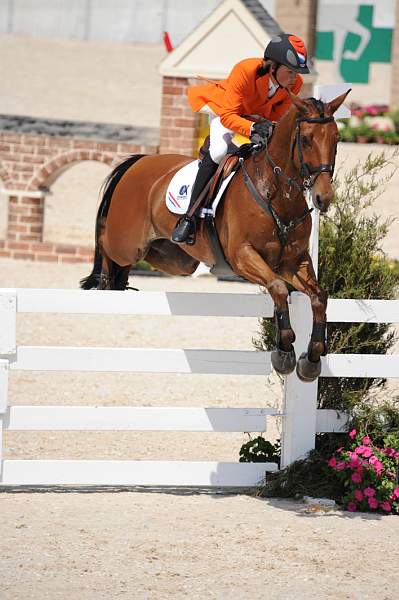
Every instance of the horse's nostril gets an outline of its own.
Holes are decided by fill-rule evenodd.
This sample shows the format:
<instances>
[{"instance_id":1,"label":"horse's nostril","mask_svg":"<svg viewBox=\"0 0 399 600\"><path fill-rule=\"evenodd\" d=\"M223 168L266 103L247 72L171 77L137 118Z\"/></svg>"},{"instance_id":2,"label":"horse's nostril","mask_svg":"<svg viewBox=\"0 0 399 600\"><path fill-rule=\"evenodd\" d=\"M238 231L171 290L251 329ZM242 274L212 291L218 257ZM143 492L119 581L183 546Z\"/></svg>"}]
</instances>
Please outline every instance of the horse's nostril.
<instances>
[{"instance_id":1,"label":"horse's nostril","mask_svg":"<svg viewBox=\"0 0 399 600\"><path fill-rule=\"evenodd\" d=\"M324 204L322 198L318 193L316 196L316 205L318 209L322 212L323 212L324 208Z\"/></svg>"}]
</instances>

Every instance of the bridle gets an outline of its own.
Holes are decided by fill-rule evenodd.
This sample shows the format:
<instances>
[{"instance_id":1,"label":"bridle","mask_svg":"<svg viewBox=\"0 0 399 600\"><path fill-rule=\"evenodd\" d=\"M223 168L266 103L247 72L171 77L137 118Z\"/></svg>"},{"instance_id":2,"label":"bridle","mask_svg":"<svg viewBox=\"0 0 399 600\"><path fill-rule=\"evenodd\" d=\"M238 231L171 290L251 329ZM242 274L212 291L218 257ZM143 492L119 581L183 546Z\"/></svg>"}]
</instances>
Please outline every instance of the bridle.
<instances>
[{"instance_id":1,"label":"bridle","mask_svg":"<svg viewBox=\"0 0 399 600\"><path fill-rule=\"evenodd\" d=\"M290 158L293 162L295 147L297 145L300 164L300 174L304 181L299 182L294 178L289 177L273 160L269 154L267 140L264 146L259 147L258 151L265 149L266 157L276 176L282 177L288 185L294 186L301 192L311 190L317 178L321 173L326 172L330 173L332 179L334 171L335 163L336 147L335 149L334 162L327 164L323 163L317 166L310 165L304 161L302 148L301 135L301 123L305 122L312 123L326 123L334 121L334 116L326 117L324 113L324 106L323 102L315 98L311 98L313 103L319 111L320 117L308 117L301 115L296 118L296 133L291 147ZM273 218L277 227L278 234L281 244L280 259L282 255L283 249L287 242L289 232L299 224L303 222L306 218L313 210L313 208L307 208L299 218L293 219L288 223L284 223L277 213L273 206L271 198L266 199L260 194L249 175L244 163L244 157L240 157L239 162L245 184L252 196L259 206Z\"/></svg>"},{"instance_id":2,"label":"bridle","mask_svg":"<svg viewBox=\"0 0 399 600\"><path fill-rule=\"evenodd\" d=\"M326 164L323 163L317 166L310 165L304 160L301 136L301 123L305 122L310 123L318 123L322 124L335 121L333 116L326 117L324 113L324 105L322 101L311 97L310 99L318 110L320 115L319 117L307 117L302 115L296 116L296 130L290 153L290 160L294 161L294 155L295 147L297 147L300 166L300 174L303 180L299 182L294 178L288 177L284 171L274 162L269 153L267 139L265 143L265 150L267 159L273 170L276 175L282 177L289 185L293 185L300 191L311 190L318 176L324 172L328 172L333 178L335 163L336 147L335 149L334 162Z\"/></svg>"}]
</instances>

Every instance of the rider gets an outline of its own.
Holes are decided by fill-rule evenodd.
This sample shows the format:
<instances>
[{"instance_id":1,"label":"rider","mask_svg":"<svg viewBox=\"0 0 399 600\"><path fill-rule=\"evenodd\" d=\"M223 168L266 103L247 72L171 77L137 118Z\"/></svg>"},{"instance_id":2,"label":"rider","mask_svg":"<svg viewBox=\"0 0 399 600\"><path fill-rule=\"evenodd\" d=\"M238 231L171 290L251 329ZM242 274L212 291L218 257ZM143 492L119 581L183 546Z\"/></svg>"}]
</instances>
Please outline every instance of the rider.
<instances>
[{"instance_id":1,"label":"rider","mask_svg":"<svg viewBox=\"0 0 399 600\"><path fill-rule=\"evenodd\" d=\"M213 175L222 159L227 154L229 144L236 133L241 134L256 143L271 135L273 126L271 122L280 119L290 106L291 102L286 87L296 95L301 88L303 81L299 74L310 73L307 64L307 53L303 40L295 35L280 33L272 38L264 52L264 59L254 58L244 59L235 65L227 79L189 88L188 96L192 109L196 112L204 112L210 115L210 147L200 165L192 190L188 212L180 218L172 233L172 241L178 243L191 242L195 228L194 217L189 215L190 210ZM268 119L265 121L253 122L257 119Z\"/></svg>"}]
</instances>

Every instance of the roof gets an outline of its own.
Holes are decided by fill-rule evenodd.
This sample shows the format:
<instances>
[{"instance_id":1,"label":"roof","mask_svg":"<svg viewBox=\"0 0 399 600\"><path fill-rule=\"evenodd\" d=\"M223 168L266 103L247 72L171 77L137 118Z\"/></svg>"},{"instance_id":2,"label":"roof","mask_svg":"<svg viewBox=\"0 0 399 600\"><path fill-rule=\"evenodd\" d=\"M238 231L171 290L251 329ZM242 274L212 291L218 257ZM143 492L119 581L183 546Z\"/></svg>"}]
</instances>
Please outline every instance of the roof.
<instances>
[{"instance_id":1,"label":"roof","mask_svg":"<svg viewBox=\"0 0 399 600\"><path fill-rule=\"evenodd\" d=\"M252 14L261 26L264 28L266 32L276 35L283 32L281 28L278 24L269 13L258 0L240 0Z\"/></svg>"},{"instance_id":2,"label":"roof","mask_svg":"<svg viewBox=\"0 0 399 600\"><path fill-rule=\"evenodd\" d=\"M224 0L160 63L160 71L163 76L195 78L198 74L213 79L224 78L230 71L233 65L246 58L263 56L264 48L273 36L282 31L280 27L258 0Z\"/></svg>"},{"instance_id":3,"label":"roof","mask_svg":"<svg viewBox=\"0 0 399 600\"><path fill-rule=\"evenodd\" d=\"M116 124L76 121L33 117L17 115L8 115L0 114L0 131L32 135L45 135L51 137L63 137L85 139L110 140L152 145L158 145L159 141L159 129L152 127L138 127L125 124Z\"/></svg>"}]
</instances>

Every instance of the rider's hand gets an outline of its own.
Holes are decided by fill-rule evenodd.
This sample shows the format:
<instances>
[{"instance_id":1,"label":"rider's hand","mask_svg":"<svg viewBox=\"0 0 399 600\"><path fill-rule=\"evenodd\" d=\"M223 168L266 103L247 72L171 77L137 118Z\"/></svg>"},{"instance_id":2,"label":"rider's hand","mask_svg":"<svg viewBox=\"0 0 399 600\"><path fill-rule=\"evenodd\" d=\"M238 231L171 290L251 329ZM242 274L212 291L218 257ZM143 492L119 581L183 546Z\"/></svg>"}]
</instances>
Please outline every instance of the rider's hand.
<instances>
[{"instance_id":1,"label":"rider's hand","mask_svg":"<svg viewBox=\"0 0 399 600\"><path fill-rule=\"evenodd\" d=\"M257 122L252 124L250 135L250 139L252 143L259 144L259 143L264 144L265 140L270 139L273 131L273 123L266 119L261 120L263 121Z\"/></svg>"}]
</instances>

